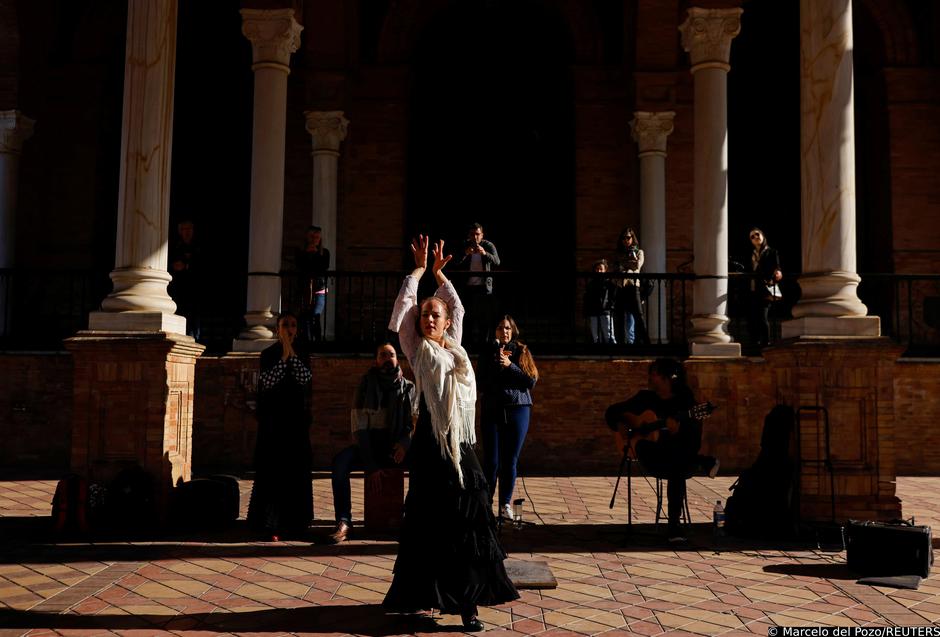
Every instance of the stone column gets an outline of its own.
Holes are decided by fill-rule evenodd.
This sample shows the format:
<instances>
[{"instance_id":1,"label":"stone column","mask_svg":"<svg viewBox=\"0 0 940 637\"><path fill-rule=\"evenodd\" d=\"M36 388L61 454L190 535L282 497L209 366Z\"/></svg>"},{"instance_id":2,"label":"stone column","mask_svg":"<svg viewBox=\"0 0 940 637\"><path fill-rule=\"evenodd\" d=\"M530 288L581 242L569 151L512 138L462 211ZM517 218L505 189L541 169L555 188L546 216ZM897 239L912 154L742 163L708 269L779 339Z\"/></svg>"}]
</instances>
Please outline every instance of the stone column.
<instances>
[{"instance_id":1,"label":"stone column","mask_svg":"<svg viewBox=\"0 0 940 637\"><path fill-rule=\"evenodd\" d=\"M123 469L138 465L149 474L157 491L153 519L166 520L174 486L190 478L195 360L205 348L185 334L185 318L174 314L175 305L167 293L167 246L177 0L129 0L115 270L111 274L115 289L89 317L89 328L64 342L73 359L73 425L71 445L71 470L101 484L109 481Z\"/></svg>"},{"instance_id":2,"label":"stone column","mask_svg":"<svg viewBox=\"0 0 940 637\"><path fill-rule=\"evenodd\" d=\"M243 33L253 46L254 96L249 245L246 326L234 344L235 351L260 351L275 341L276 314L280 311L281 282L280 278L283 226L287 91L290 55L299 48L302 27L295 19L293 9L264 10L242 9Z\"/></svg>"},{"instance_id":3,"label":"stone column","mask_svg":"<svg viewBox=\"0 0 940 637\"><path fill-rule=\"evenodd\" d=\"M673 131L675 112L652 112L636 111L631 122L632 137L638 143L640 163L640 197L642 245L645 261L643 271L649 273L664 273L666 269L665 196L665 174L666 138ZM652 343L667 343L667 310L665 290L662 285L657 284L648 300L648 323L649 336Z\"/></svg>"},{"instance_id":4,"label":"stone column","mask_svg":"<svg viewBox=\"0 0 940 637\"><path fill-rule=\"evenodd\" d=\"M167 270L167 253L174 91L177 0L129 0L127 34L115 267L111 274L114 289L101 303L101 311L90 314L89 325L91 330L172 332L185 334L185 318L175 314L176 306L166 291L171 278Z\"/></svg>"},{"instance_id":5,"label":"stone column","mask_svg":"<svg viewBox=\"0 0 940 637\"><path fill-rule=\"evenodd\" d=\"M341 111L305 111L306 129L311 135L313 148L313 204L312 223L322 228L322 245L329 250L332 260L331 269L338 269L336 258L338 165L340 143L345 139L349 122ZM325 318L326 337L330 341L335 335L335 296L328 293Z\"/></svg>"},{"instance_id":6,"label":"stone column","mask_svg":"<svg viewBox=\"0 0 940 637\"><path fill-rule=\"evenodd\" d=\"M18 191L19 159L23 144L32 134L34 121L24 116L17 110L0 111L0 268L12 268L14 264L15 234L15 217ZM10 291L6 287L12 285L12 280L6 277L0 277L0 334L7 333L7 313L6 300Z\"/></svg>"},{"instance_id":7,"label":"stone column","mask_svg":"<svg viewBox=\"0 0 940 637\"><path fill-rule=\"evenodd\" d=\"M801 90L802 254L801 299L792 311L794 318L783 325L783 336L879 336L880 318L866 316L868 308L858 299L857 288L860 278L856 272L856 235L852 4L850 0L801 0Z\"/></svg>"},{"instance_id":8,"label":"stone column","mask_svg":"<svg viewBox=\"0 0 940 637\"><path fill-rule=\"evenodd\" d=\"M727 331L728 260L727 87L731 41L740 31L741 9L705 9L693 7L688 10L688 17L680 27L684 49L690 53L694 84L694 272L699 278L694 282L691 351L692 356L740 356L740 344L732 343Z\"/></svg>"}]
</instances>

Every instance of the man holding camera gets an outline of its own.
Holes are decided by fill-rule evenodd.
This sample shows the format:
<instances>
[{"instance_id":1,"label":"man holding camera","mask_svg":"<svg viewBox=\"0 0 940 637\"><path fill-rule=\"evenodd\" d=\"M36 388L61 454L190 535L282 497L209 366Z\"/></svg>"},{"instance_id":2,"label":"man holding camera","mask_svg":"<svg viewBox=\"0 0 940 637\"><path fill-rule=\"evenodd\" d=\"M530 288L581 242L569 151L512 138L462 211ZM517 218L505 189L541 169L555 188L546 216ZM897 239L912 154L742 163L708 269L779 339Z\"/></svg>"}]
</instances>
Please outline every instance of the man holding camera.
<instances>
[{"instance_id":1,"label":"man holding camera","mask_svg":"<svg viewBox=\"0 0 940 637\"><path fill-rule=\"evenodd\" d=\"M493 335L489 333L494 315L493 276L476 276L472 274L467 277L462 298L466 308L465 322L469 344L476 345ZM500 266L500 261L496 247L491 241L485 240L482 225L474 222L469 229L463 257L457 267L473 273L483 273L490 272L493 266Z\"/></svg>"}]
</instances>

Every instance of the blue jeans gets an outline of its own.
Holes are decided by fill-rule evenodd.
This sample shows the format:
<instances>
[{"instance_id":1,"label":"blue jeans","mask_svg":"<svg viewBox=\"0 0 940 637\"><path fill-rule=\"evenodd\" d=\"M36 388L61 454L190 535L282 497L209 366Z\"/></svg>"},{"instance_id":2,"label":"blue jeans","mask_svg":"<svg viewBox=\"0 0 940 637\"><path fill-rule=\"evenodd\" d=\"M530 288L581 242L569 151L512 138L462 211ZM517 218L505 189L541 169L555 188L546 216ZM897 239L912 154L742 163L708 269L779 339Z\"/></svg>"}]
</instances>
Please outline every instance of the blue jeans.
<instances>
[{"instance_id":1,"label":"blue jeans","mask_svg":"<svg viewBox=\"0 0 940 637\"><path fill-rule=\"evenodd\" d=\"M593 343L612 344L616 344L614 333L613 321L611 315L609 313L605 314L590 316L589 319L592 338Z\"/></svg>"},{"instance_id":2,"label":"blue jeans","mask_svg":"<svg viewBox=\"0 0 940 637\"><path fill-rule=\"evenodd\" d=\"M327 294L313 294L310 308L308 312L303 312L299 320L300 324L300 332L311 342L320 341L323 335L323 324L322 317L325 311Z\"/></svg>"},{"instance_id":3,"label":"blue jeans","mask_svg":"<svg viewBox=\"0 0 940 637\"><path fill-rule=\"evenodd\" d=\"M351 506L351 498L350 475L352 471L361 468L362 463L359 445L353 445L341 451L334 457L333 461L331 478L334 504L335 518L337 522L344 519L347 523L352 521Z\"/></svg>"},{"instance_id":4,"label":"blue jeans","mask_svg":"<svg viewBox=\"0 0 940 637\"><path fill-rule=\"evenodd\" d=\"M517 475L517 464L528 429L532 406L523 405L507 407L491 413L484 411L481 426L484 456L483 470L488 482L491 500L495 492L498 477L499 489L499 506L502 507L511 502L515 482ZM506 422L498 422L504 412Z\"/></svg>"},{"instance_id":5,"label":"blue jeans","mask_svg":"<svg viewBox=\"0 0 940 637\"><path fill-rule=\"evenodd\" d=\"M316 315L322 315L325 309L327 295L325 293L321 294L313 294L311 314Z\"/></svg>"}]
</instances>

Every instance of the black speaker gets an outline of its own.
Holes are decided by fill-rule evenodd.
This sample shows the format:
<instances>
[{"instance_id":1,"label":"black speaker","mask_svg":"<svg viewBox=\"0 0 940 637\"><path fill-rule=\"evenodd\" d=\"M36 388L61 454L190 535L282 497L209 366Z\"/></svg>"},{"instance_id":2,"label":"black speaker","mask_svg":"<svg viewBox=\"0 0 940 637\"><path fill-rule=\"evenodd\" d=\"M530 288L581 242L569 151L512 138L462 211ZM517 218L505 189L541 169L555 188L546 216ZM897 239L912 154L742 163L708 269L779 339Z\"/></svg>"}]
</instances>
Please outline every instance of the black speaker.
<instances>
[{"instance_id":1,"label":"black speaker","mask_svg":"<svg viewBox=\"0 0 940 637\"><path fill-rule=\"evenodd\" d=\"M931 528L927 526L916 526L907 522L884 523L880 522L850 520L845 528L847 564L849 569L863 576L880 576L915 575L925 578L929 575L933 561Z\"/></svg>"}]
</instances>

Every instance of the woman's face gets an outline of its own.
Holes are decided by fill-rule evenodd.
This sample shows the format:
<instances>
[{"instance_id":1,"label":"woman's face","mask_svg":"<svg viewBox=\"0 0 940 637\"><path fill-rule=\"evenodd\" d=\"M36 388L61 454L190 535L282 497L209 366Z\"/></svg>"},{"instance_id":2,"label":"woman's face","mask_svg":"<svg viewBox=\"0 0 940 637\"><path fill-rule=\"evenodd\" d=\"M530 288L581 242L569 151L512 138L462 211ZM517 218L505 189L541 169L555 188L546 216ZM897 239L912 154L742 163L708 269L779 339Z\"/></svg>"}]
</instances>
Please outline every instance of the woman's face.
<instances>
[{"instance_id":1,"label":"woman's face","mask_svg":"<svg viewBox=\"0 0 940 637\"><path fill-rule=\"evenodd\" d=\"M634 242L634 239L632 235L632 234L627 233L629 234L624 235L622 242L624 246L629 248L629 247L633 246Z\"/></svg>"},{"instance_id":2,"label":"woman's face","mask_svg":"<svg viewBox=\"0 0 940 637\"><path fill-rule=\"evenodd\" d=\"M607 271L607 267L605 264L601 263L595 266L595 272L599 273L603 273Z\"/></svg>"},{"instance_id":3,"label":"woman's face","mask_svg":"<svg viewBox=\"0 0 940 637\"><path fill-rule=\"evenodd\" d=\"M512 327L509 321L504 319L497 324L495 332L497 340L503 345L508 344L512 339Z\"/></svg>"},{"instance_id":4,"label":"woman's face","mask_svg":"<svg viewBox=\"0 0 940 637\"><path fill-rule=\"evenodd\" d=\"M297 334L297 320L292 316L287 316L278 321L278 336L286 336L292 343L295 339Z\"/></svg>"},{"instance_id":5,"label":"woman's face","mask_svg":"<svg viewBox=\"0 0 940 637\"><path fill-rule=\"evenodd\" d=\"M763 242L763 234L759 231L756 230L751 232L749 237L752 244L756 249L761 246Z\"/></svg>"},{"instance_id":6,"label":"woman's face","mask_svg":"<svg viewBox=\"0 0 940 637\"><path fill-rule=\"evenodd\" d=\"M671 380L668 378L655 371L651 371L649 374L649 388L657 394L661 398L665 399L670 397L672 392L672 387Z\"/></svg>"},{"instance_id":7,"label":"woman's face","mask_svg":"<svg viewBox=\"0 0 940 637\"><path fill-rule=\"evenodd\" d=\"M423 336L436 342L440 343L443 339L445 332L451 326L451 321L447 316L446 309L442 301L435 299L430 299L422 305L420 317L420 325Z\"/></svg>"}]
</instances>

